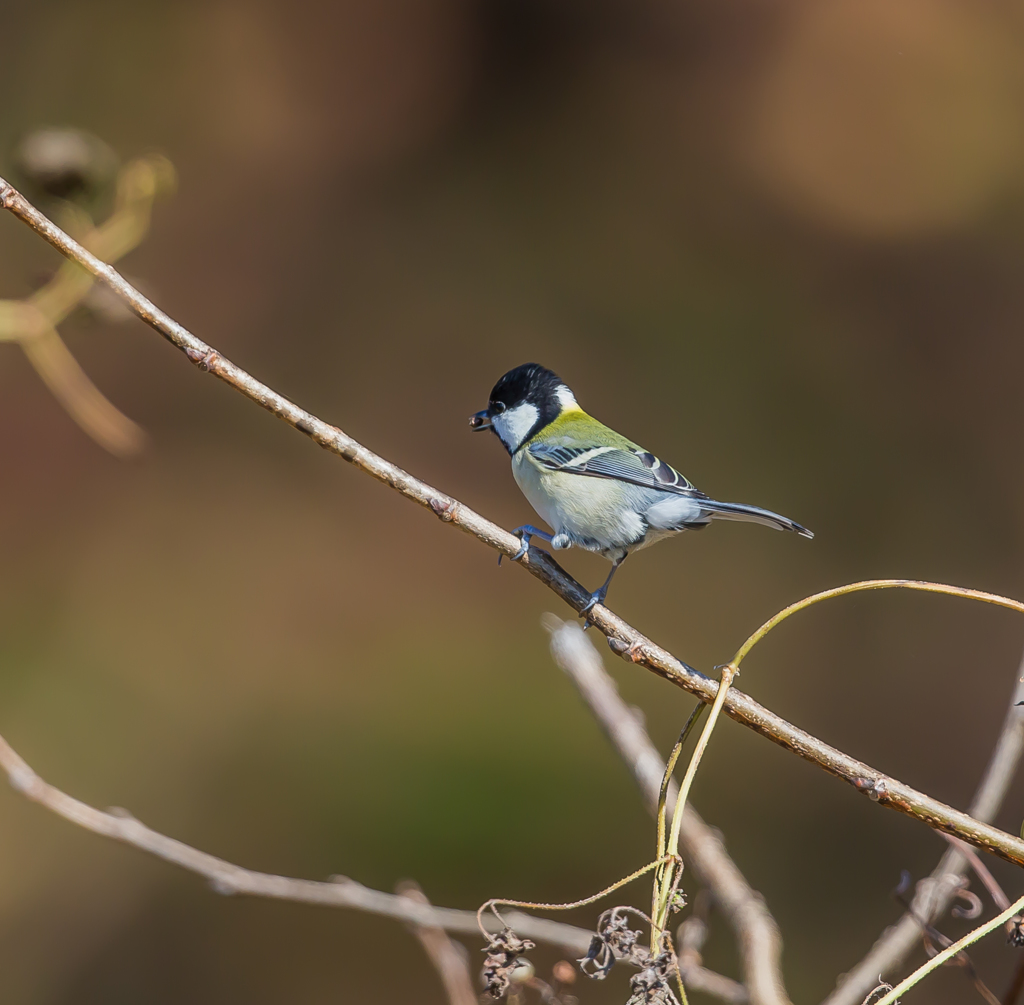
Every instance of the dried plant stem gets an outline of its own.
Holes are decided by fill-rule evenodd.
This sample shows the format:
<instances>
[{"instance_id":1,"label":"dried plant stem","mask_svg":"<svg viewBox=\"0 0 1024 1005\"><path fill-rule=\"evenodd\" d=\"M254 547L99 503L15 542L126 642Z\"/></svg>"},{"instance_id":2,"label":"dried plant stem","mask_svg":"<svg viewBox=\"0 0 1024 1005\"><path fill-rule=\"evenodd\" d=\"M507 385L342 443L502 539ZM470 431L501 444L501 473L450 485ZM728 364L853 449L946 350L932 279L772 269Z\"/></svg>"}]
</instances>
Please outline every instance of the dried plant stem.
<instances>
[{"instance_id":1,"label":"dried plant stem","mask_svg":"<svg viewBox=\"0 0 1024 1005\"><path fill-rule=\"evenodd\" d=\"M907 991L917 984L932 971L954 957L969 946L1008 921L1024 907L1024 897L1021 897L1002 913L986 922L946 948L938 953L897 985L882 998L877 1001L876 1005L892 1005Z\"/></svg>"},{"instance_id":2,"label":"dried plant stem","mask_svg":"<svg viewBox=\"0 0 1024 1005\"><path fill-rule=\"evenodd\" d=\"M668 848L677 846L682 811L701 760L716 724L726 696L744 658L776 627L793 614L826 600L870 590L905 588L976 600L1004 607L1024 613L1024 603L994 594L936 583L895 580L869 580L846 585L809 596L786 607L753 632L735 654L732 662L723 667L718 691L708 720L695 748L682 783L673 816ZM662 866L656 874L651 936L652 953L660 941L671 906L671 899L679 880L680 864L673 863ZM662 829L659 825L658 854L664 854ZM674 758L681 744L677 743Z\"/></svg>"},{"instance_id":3,"label":"dried plant stem","mask_svg":"<svg viewBox=\"0 0 1024 1005\"><path fill-rule=\"evenodd\" d=\"M781 939L778 928L762 896L753 890L729 855L719 832L706 824L689 801L683 811L678 850L699 879L713 895L717 905L736 934L746 989L751 1005L790 1005L781 974ZM671 813L679 791L672 781L663 791L667 768L634 710L626 705L594 644L577 623L545 615L541 622L551 633L551 651L556 663L566 672L633 775L652 815L662 816L664 806ZM730 992L721 979L711 980L681 959L679 964L690 990L709 990L724 1000L737 1001L735 986Z\"/></svg>"},{"instance_id":4,"label":"dried plant stem","mask_svg":"<svg viewBox=\"0 0 1024 1005\"><path fill-rule=\"evenodd\" d=\"M20 219L65 256L72 259L114 291L144 321L182 351L200 369L213 374L318 443L455 526L510 558L519 552L520 539L471 510L461 502L423 482L373 452L342 431L301 408L238 367L154 305L119 274L59 228L7 182L0 177L0 206ZM843 753L764 708L742 692L731 690L722 710L735 720L850 783L882 805L895 809L1017 864L1024 864L1024 840L982 823ZM599 604L589 611L588 620L604 634L615 651L709 703L717 696L718 684L686 665ZM589 603L590 594L543 551L532 547L519 563L579 612ZM912 588L913 580L899 583Z\"/></svg>"},{"instance_id":5,"label":"dried plant stem","mask_svg":"<svg viewBox=\"0 0 1024 1005\"><path fill-rule=\"evenodd\" d=\"M668 850L678 848L678 832L674 843L669 844L666 828L666 802L669 790L673 783L673 773L686 740L706 707L699 703L690 714L671 752L665 767L659 792L656 819L656 855L659 860L665 856ZM668 890L680 883L682 864L659 867L655 875L652 892L652 905L651 948L652 954L661 941L664 920L661 916L661 902L669 897ZM676 807L680 806L677 793Z\"/></svg>"},{"instance_id":6,"label":"dried plant stem","mask_svg":"<svg viewBox=\"0 0 1024 1005\"><path fill-rule=\"evenodd\" d=\"M786 607L766 622L751 635L736 653L732 662L738 666L758 642L783 621L798 612L825 600L858 592L897 588L934 593L976 600L1024 613L1024 603L1013 599L981 591L938 583L897 579L881 579L856 582L811 595Z\"/></svg>"},{"instance_id":7,"label":"dried plant stem","mask_svg":"<svg viewBox=\"0 0 1024 1005\"><path fill-rule=\"evenodd\" d=\"M678 846L683 810L698 768L716 725L732 682L739 669L733 663L723 667L718 691L707 721L695 747L679 790L673 813L667 848L672 850ZM672 862L665 865L656 873L651 947L653 953L660 942L671 908L671 901L681 876L682 862Z\"/></svg>"},{"instance_id":8,"label":"dried plant stem","mask_svg":"<svg viewBox=\"0 0 1024 1005\"><path fill-rule=\"evenodd\" d=\"M517 900L493 898L481 905L477 912L480 930L486 936L482 918L485 911L489 909L504 924L503 920L496 909L500 906L508 906L548 911L561 911L574 909L595 903L616 890L641 877L661 865L668 859L678 860L678 856L672 855L651 862L593 895L573 902L559 903L530 902Z\"/></svg>"}]
</instances>

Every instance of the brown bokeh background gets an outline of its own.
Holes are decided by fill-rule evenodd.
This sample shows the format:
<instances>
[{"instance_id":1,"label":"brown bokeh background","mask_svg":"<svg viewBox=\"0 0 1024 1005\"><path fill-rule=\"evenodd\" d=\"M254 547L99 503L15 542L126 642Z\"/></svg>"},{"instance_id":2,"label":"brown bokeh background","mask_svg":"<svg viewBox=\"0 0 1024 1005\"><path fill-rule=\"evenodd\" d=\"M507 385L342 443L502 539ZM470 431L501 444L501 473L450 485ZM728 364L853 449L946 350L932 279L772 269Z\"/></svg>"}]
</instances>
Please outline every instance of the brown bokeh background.
<instances>
[{"instance_id":1,"label":"brown bokeh background","mask_svg":"<svg viewBox=\"0 0 1024 1005\"><path fill-rule=\"evenodd\" d=\"M711 494L767 505L814 528L815 542L733 524L664 544L627 562L612 591L613 608L688 661L708 671L774 610L811 591L866 576L920 576L1024 597L1020 391L1024 344L1024 9L1017 0L791 0L769 5L746 0L503 0L10 2L4 5L0 156L6 169L19 138L41 124L89 128L126 156L160 149L178 166L179 192L158 207L151 237L123 265L173 315L258 376L390 458L510 527L531 519L495 440L471 436L465 422L505 368L534 358L558 370L590 410L670 461ZM248 867L317 878L340 873L381 889L413 876L437 903L468 908L493 895L559 900L586 895L651 858L654 832L628 776L547 654L539 615L563 607L528 576L322 451L193 367L143 325L74 322L62 330L90 375L152 438L141 462L118 463L88 440L46 392L15 346L0 346L0 729L46 778L98 806L122 805L149 824ZM194 877L75 829L12 794L0 795L0 998L11 1004L442 1002L440 986L413 939L397 924L352 913L216 896ZM1024 636L1019 617L951 599L889 593L838 600L782 627L745 664L741 687L804 728L958 807L967 805L1003 716ZM889 895L904 867L921 877L945 848L941 839L727 720L716 735L693 796L782 924L788 985L798 1002L822 997L900 911ZM0 220L0 296L23 296L56 264L56 254L12 219ZM666 684L610 658L611 670L666 749L692 703ZM999 994L1016 958L996 935L973 954ZM957 970L930 977L929 1001L953 1003L975 993ZM625 1001L627 973L577 988L583 1004ZM731 936L717 919L707 963L735 974ZM607 569L599 558L567 553L565 567L595 586ZM1016 832L1024 801L1016 784L998 824ZM994 863L1012 895L1021 890L1018 872ZM535 952L542 975L558 955Z\"/></svg>"}]
</instances>

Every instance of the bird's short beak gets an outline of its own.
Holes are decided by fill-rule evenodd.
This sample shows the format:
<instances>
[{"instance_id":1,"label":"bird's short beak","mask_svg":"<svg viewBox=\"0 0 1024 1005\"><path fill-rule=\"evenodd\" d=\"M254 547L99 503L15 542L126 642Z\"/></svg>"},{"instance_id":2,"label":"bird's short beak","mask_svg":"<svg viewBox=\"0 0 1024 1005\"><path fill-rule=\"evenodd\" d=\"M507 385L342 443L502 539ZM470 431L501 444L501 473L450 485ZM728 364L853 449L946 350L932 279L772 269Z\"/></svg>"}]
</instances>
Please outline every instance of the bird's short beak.
<instances>
[{"instance_id":1,"label":"bird's short beak","mask_svg":"<svg viewBox=\"0 0 1024 1005\"><path fill-rule=\"evenodd\" d=\"M491 415L490 417L489 410L485 409L472 415L469 420L470 425L473 431L480 431L492 428Z\"/></svg>"}]
</instances>

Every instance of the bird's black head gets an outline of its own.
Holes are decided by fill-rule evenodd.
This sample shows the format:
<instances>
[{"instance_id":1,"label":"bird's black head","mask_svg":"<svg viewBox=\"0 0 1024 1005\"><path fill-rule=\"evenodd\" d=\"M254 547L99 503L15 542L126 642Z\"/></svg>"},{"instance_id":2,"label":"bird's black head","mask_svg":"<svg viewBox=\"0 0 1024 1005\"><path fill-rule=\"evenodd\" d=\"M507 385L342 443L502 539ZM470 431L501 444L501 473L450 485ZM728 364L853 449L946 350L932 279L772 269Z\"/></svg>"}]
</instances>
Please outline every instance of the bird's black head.
<instances>
[{"instance_id":1,"label":"bird's black head","mask_svg":"<svg viewBox=\"0 0 1024 1005\"><path fill-rule=\"evenodd\" d=\"M491 429L497 434L510 454L514 454L518 448L557 417L567 408L578 408L571 390L552 371L536 363L527 363L514 368L501 377L492 390L487 408L471 417L470 423L475 431Z\"/></svg>"}]
</instances>

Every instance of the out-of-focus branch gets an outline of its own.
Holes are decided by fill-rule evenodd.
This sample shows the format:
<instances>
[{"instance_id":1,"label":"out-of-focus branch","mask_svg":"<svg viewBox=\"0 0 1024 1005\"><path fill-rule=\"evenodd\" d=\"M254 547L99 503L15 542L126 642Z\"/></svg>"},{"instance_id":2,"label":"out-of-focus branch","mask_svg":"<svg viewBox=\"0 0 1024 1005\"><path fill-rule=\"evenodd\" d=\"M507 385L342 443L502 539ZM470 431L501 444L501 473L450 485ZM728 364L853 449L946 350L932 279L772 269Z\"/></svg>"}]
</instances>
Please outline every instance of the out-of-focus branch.
<instances>
[{"instance_id":1,"label":"out-of-focus branch","mask_svg":"<svg viewBox=\"0 0 1024 1005\"><path fill-rule=\"evenodd\" d=\"M944 854L929 878L919 882L911 911L883 932L866 957L842 978L836 989L826 1000L824 1005L859 1005L865 994L877 984L879 975L890 977L921 939L921 929L916 917L932 923L944 913L952 901L969 864L961 850L951 846ZM1018 707L1018 702L1024 701L1024 658L1016 672L1015 685L1001 732L981 782L972 801L969 813L981 822L993 819L1001 806L1018 767L1024 747L1024 706Z\"/></svg>"},{"instance_id":2,"label":"out-of-focus branch","mask_svg":"<svg viewBox=\"0 0 1024 1005\"><path fill-rule=\"evenodd\" d=\"M130 457L139 453L145 442L145 434L139 426L121 412L102 394L85 373L54 327L42 327L37 334L23 336L18 340L28 359L50 391L74 420L89 436L115 456Z\"/></svg>"},{"instance_id":3,"label":"out-of-focus branch","mask_svg":"<svg viewBox=\"0 0 1024 1005\"><path fill-rule=\"evenodd\" d=\"M1001 911L1006 909L1011 902L1005 892L975 850L970 846L951 835L943 834L944 838L950 846L959 850L964 856L973 871L986 889L997 908ZM1007 924L1008 931L1013 930L1013 922Z\"/></svg>"},{"instance_id":4,"label":"out-of-focus branch","mask_svg":"<svg viewBox=\"0 0 1024 1005\"><path fill-rule=\"evenodd\" d=\"M708 888L735 931L738 940L747 993L753 1005L789 1005L780 971L781 939L777 926L762 897L753 890L728 854L718 833L706 824L689 803L684 808L679 842L681 855ZM665 764L635 713L624 703L599 654L578 625L547 615L542 621L551 634L551 652L556 663L568 674L612 743L633 774L651 813L656 813ZM667 812L670 816L679 789L673 781L667 799Z\"/></svg>"},{"instance_id":5,"label":"out-of-focus branch","mask_svg":"<svg viewBox=\"0 0 1024 1005\"><path fill-rule=\"evenodd\" d=\"M94 440L116 456L130 457L141 451L146 437L141 428L117 409L91 382L57 332L57 326L90 294L95 278L72 261L65 261L51 280L30 296L21 301L0 301L0 341L17 341L40 377L72 418ZM90 251L109 262L117 260L136 247L148 232L155 196L173 185L173 168L163 157L145 157L130 162L118 174L113 214L103 223L95 227L87 213L68 204L65 211L66 223Z\"/></svg>"},{"instance_id":6,"label":"out-of-focus branch","mask_svg":"<svg viewBox=\"0 0 1024 1005\"><path fill-rule=\"evenodd\" d=\"M206 878L217 893L241 894L358 910L419 926L480 935L476 912L434 907L404 896L372 890L344 876L325 882L283 877L245 869L148 828L124 810L102 812L70 796L44 781L0 736L0 765L13 788L61 817L89 831L130 845ZM593 932L519 912L508 912L504 917L521 935L561 947L578 956L587 951Z\"/></svg>"},{"instance_id":7,"label":"out-of-focus branch","mask_svg":"<svg viewBox=\"0 0 1024 1005\"><path fill-rule=\"evenodd\" d=\"M678 927L676 938L677 961L684 984L690 990L709 994L733 1005L746 1005L750 1000L746 987L739 983L703 967L702 950L709 931L707 918L709 911L711 895L709 889L704 888L696 895L690 915Z\"/></svg>"},{"instance_id":8,"label":"out-of-focus branch","mask_svg":"<svg viewBox=\"0 0 1024 1005\"><path fill-rule=\"evenodd\" d=\"M448 997L449 1005L478 1005L464 948L453 942L443 928L436 926L410 925L410 929L420 943L439 975ZM399 885L398 894L414 903L430 907L430 902L417 884L409 880Z\"/></svg>"},{"instance_id":9,"label":"out-of-focus branch","mask_svg":"<svg viewBox=\"0 0 1024 1005\"><path fill-rule=\"evenodd\" d=\"M454 499L379 456L339 429L298 406L236 365L155 306L120 275L52 222L6 181L0 178L0 204L70 259L104 282L143 320L183 352L200 369L213 374L323 447L435 513L438 517L510 558L520 552L520 539ZM768 710L742 692L732 688L723 709L732 718L849 783L870 798L1019 865L1024 863L1024 840L971 817L834 748ZM588 619L605 635L614 651L709 703L717 695L718 683L692 669L600 604L589 611ZM590 593L564 571L547 552L531 547L519 563L579 612L589 603Z\"/></svg>"},{"instance_id":10,"label":"out-of-focus branch","mask_svg":"<svg viewBox=\"0 0 1024 1005\"><path fill-rule=\"evenodd\" d=\"M467 965L457 946L451 943L444 931L479 935L481 923L496 932L502 923L492 918L478 919L478 912L432 906L415 884L404 883L396 895L377 891L341 875L328 882L291 878L249 870L209 854L151 829L124 810L101 811L80 801L44 781L0 735L0 766L14 789L63 818L91 832L128 844L206 878L216 892L226 895L241 894L352 909L398 920L410 925L442 977L452 1005L476 1005ZM558 946L577 958L587 953L594 932L516 911L505 911L502 918L521 936ZM693 987L738 1005L747 999L737 984L699 965L691 965L683 974Z\"/></svg>"}]
</instances>

